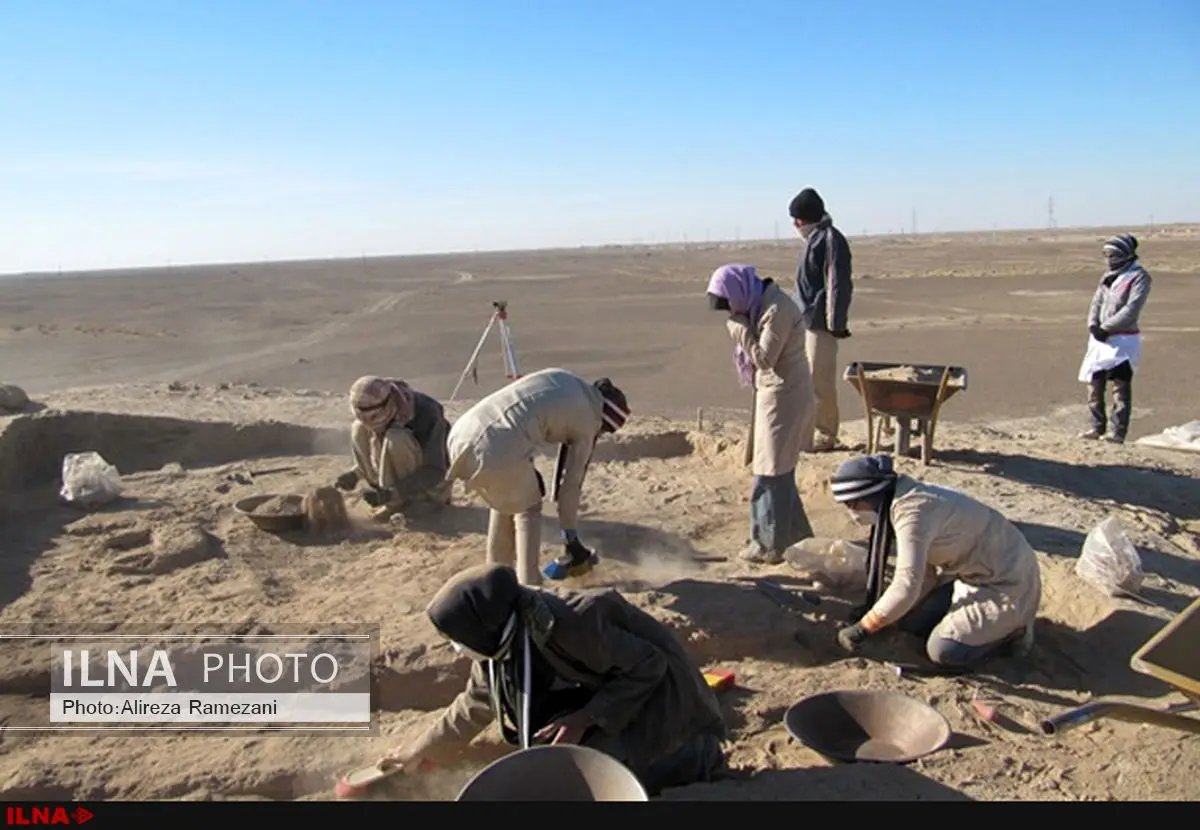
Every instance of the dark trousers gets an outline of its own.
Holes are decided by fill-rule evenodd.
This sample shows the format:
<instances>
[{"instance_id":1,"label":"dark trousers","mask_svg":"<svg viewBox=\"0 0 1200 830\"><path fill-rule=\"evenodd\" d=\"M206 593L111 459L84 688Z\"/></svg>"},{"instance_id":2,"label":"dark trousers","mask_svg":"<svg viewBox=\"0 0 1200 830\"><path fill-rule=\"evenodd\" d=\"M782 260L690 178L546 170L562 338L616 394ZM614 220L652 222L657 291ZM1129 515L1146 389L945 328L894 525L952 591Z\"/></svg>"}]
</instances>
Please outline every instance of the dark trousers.
<instances>
[{"instance_id":1,"label":"dark trousers","mask_svg":"<svg viewBox=\"0 0 1200 830\"><path fill-rule=\"evenodd\" d=\"M715 733L701 733L692 737L674 752L655 761L645 770L632 769L650 797L659 796L664 789L721 780L730 776L720 737ZM584 737L580 744L601 751L628 766L629 762L628 753L620 739L594 727Z\"/></svg>"},{"instance_id":2,"label":"dark trousers","mask_svg":"<svg viewBox=\"0 0 1200 830\"><path fill-rule=\"evenodd\" d=\"M775 476L758 476L754 478L751 499L751 538L765 551L781 554L790 546L814 535L798 492L794 471Z\"/></svg>"},{"instance_id":3,"label":"dark trousers","mask_svg":"<svg viewBox=\"0 0 1200 830\"><path fill-rule=\"evenodd\" d=\"M1115 368L1092 373L1089 389L1088 402L1092 425L1092 431L1100 435L1104 434L1109 424L1106 408L1107 387L1109 380L1113 384L1112 437L1124 440L1127 434L1131 415L1133 368L1127 360Z\"/></svg>"}]
</instances>

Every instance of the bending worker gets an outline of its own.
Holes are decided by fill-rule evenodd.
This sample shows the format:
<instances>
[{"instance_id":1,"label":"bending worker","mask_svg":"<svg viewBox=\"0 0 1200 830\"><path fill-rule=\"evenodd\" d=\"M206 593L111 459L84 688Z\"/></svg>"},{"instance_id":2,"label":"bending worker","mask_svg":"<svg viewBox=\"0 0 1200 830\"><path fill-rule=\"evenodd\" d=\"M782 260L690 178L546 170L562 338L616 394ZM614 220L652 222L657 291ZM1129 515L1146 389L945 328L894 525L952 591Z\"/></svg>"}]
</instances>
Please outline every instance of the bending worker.
<instances>
[{"instance_id":1,"label":"bending worker","mask_svg":"<svg viewBox=\"0 0 1200 830\"><path fill-rule=\"evenodd\" d=\"M445 479L449 464L446 443L450 427L440 403L431 397L412 389L402 380L363 376L354 383L348 396L355 419L351 428L352 448L355 467L337 478L336 487L350 491L363 479L370 487L363 497L375 510L375 518L383 518L402 508L435 508L449 502L453 484Z\"/></svg>"},{"instance_id":2,"label":"bending worker","mask_svg":"<svg viewBox=\"0 0 1200 830\"><path fill-rule=\"evenodd\" d=\"M514 565L522 585L540 585L539 564L542 504L547 489L532 460L541 443L559 444L552 498L557 502L565 553L545 568L545 577L558 580L588 572L598 558L578 540L577 523L582 484L597 440L602 432L614 433L624 425L630 413L624 394L606 378L591 383L564 369L550 368L525 376L481 400L458 419L449 434L450 471L447 478L461 480L490 507L487 562Z\"/></svg>"},{"instance_id":3,"label":"bending worker","mask_svg":"<svg viewBox=\"0 0 1200 830\"><path fill-rule=\"evenodd\" d=\"M514 570L504 565L479 565L458 574L440 589L427 608L431 623L458 651L474 660L466 688L421 736L384 757L379 766L409 770L452 765L475 736L496 720L506 742L513 746L571 743L598 749L626 765L653 796L664 788L717 779L727 770L721 744L725 729L719 704L700 672L668 629L610 588L552 593L519 585Z\"/></svg>"},{"instance_id":4,"label":"bending worker","mask_svg":"<svg viewBox=\"0 0 1200 830\"><path fill-rule=\"evenodd\" d=\"M1022 656L1033 646L1034 624L1041 598L1040 568L1034 551L1020 531L999 512L957 491L920 482L894 472L889 455L856 456L840 466L830 485L835 500L847 506L858 524L869 525L886 522L891 533L873 534L877 538L888 538L894 533L896 559L892 583L858 622L838 632L839 643L850 652L856 650L866 638L891 625L926 638L928 659L943 667L966 669L1005 646Z\"/></svg>"}]
</instances>

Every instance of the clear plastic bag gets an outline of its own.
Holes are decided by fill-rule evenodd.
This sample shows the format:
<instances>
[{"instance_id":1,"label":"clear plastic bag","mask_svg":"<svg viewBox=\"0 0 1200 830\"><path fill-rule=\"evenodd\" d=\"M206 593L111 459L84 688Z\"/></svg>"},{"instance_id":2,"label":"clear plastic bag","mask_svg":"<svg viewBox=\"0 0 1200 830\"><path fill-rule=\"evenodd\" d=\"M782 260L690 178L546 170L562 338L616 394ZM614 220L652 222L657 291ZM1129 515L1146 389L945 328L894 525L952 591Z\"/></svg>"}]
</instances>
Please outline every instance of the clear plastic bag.
<instances>
[{"instance_id":1,"label":"clear plastic bag","mask_svg":"<svg viewBox=\"0 0 1200 830\"><path fill-rule=\"evenodd\" d=\"M860 544L838 539L808 538L790 547L785 553L785 559L793 568L806 574L822 585L835 590L845 591L865 587L868 549Z\"/></svg>"},{"instance_id":2,"label":"clear plastic bag","mask_svg":"<svg viewBox=\"0 0 1200 830\"><path fill-rule=\"evenodd\" d=\"M96 507L113 501L121 495L122 487L119 471L96 452L68 453L63 460L61 497L65 500L86 507Z\"/></svg>"},{"instance_id":3,"label":"clear plastic bag","mask_svg":"<svg viewBox=\"0 0 1200 830\"><path fill-rule=\"evenodd\" d=\"M1078 576L1111 596L1137 592L1141 588L1144 577L1140 556L1116 516L1108 518L1092 529L1086 538L1075 571Z\"/></svg>"}]
</instances>

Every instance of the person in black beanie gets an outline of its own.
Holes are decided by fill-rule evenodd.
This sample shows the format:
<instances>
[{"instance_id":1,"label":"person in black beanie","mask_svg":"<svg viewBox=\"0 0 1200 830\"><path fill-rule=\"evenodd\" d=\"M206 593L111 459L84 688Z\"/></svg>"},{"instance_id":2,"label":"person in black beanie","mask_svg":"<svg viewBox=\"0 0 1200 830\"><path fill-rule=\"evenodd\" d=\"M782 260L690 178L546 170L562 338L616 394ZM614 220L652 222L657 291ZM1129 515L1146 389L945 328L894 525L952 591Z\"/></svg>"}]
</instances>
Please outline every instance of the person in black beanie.
<instances>
[{"instance_id":1,"label":"person in black beanie","mask_svg":"<svg viewBox=\"0 0 1200 830\"><path fill-rule=\"evenodd\" d=\"M813 447L820 452L838 447L839 415L837 399L837 363L838 341L850 337L848 318L852 295L851 250L846 238L833 225L822 198L813 188L804 188L789 204L789 214L798 233L806 244L799 261L797 280L798 297L806 329L806 348L813 378L817 409Z\"/></svg>"}]
</instances>

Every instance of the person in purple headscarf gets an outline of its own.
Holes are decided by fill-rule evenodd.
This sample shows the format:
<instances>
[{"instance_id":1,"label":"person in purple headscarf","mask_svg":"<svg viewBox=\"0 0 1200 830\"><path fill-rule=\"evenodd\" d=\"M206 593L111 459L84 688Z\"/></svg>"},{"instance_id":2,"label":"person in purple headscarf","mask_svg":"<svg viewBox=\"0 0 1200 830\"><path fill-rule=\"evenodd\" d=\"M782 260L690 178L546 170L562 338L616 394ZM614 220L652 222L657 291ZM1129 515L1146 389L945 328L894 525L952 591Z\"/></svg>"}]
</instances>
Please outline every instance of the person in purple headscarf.
<instances>
[{"instance_id":1,"label":"person in purple headscarf","mask_svg":"<svg viewBox=\"0 0 1200 830\"><path fill-rule=\"evenodd\" d=\"M799 305L771 279L761 279L752 265L730 264L715 270L706 289L711 309L728 313L727 328L734 343L734 365L741 384L754 389L751 444L754 481L751 498L751 541L741 558L754 562L779 564L787 547L813 535L796 485L795 472L800 453L812 450L816 409L812 377L805 349L805 329Z\"/></svg>"}]
</instances>

